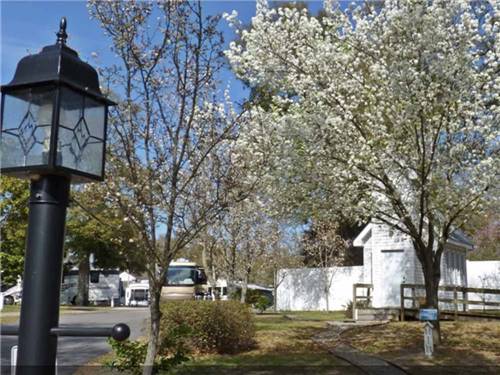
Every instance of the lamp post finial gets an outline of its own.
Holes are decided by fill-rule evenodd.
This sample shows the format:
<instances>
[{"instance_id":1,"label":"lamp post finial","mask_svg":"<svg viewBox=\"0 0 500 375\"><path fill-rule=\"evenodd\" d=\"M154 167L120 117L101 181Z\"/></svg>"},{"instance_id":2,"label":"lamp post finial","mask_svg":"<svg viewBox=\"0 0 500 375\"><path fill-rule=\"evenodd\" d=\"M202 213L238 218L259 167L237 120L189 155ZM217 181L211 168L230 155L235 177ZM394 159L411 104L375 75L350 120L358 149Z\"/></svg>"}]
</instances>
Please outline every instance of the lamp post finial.
<instances>
[{"instance_id":1,"label":"lamp post finial","mask_svg":"<svg viewBox=\"0 0 500 375\"><path fill-rule=\"evenodd\" d=\"M66 17L62 17L60 23L60 28L57 34L57 44L65 45L68 35L66 32L67 24Z\"/></svg>"}]
</instances>

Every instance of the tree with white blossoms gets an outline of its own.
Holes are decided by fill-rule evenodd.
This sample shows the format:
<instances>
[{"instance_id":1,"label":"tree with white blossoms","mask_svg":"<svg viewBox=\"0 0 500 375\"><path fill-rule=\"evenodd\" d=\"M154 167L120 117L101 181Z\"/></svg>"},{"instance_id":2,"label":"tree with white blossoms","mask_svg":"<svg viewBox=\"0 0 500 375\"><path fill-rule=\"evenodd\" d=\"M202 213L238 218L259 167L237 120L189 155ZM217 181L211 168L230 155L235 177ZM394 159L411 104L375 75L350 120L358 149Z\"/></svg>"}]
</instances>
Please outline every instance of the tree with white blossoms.
<instances>
[{"instance_id":1,"label":"tree with white blossoms","mask_svg":"<svg viewBox=\"0 0 500 375\"><path fill-rule=\"evenodd\" d=\"M159 349L160 312L160 299L169 264L179 251L194 241L198 235L226 206L225 198L217 193L229 169L227 164L219 168L209 168L215 156L231 146L241 113L236 113L218 91L218 74L224 63L222 52L222 36L217 27L219 17L204 14L200 2L173 1L169 2L113 2L92 0L88 4L89 12L99 23L111 42L111 48L116 56L114 65L100 71L119 104L110 111L110 140L106 182L109 199L121 210L138 234L134 241L139 241L143 249L150 289L150 316L149 339L143 373L149 374L153 371L154 361ZM203 207L197 207L202 181L205 189Z\"/></svg>"},{"instance_id":2,"label":"tree with white blossoms","mask_svg":"<svg viewBox=\"0 0 500 375\"><path fill-rule=\"evenodd\" d=\"M224 263L224 275L230 283L239 282L241 289L240 302L245 303L249 282L264 266L263 261L269 257L281 243L281 231L279 225L267 214L264 202L254 193L248 195L246 199L232 205L219 224L219 232L222 265Z\"/></svg>"},{"instance_id":3,"label":"tree with white blossoms","mask_svg":"<svg viewBox=\"0 0 500 375\"><path fill-rule=\"evenodd\" d=\"M372 2L358 3L345 10L334 1L325 1L326 16L320 21L304 10L268 8L265 1L260 0L250 31L240 31L242 43L233 43L226 53L236 74L254 86L265 84L274 93L269 111L255 106L252 113L261 120L238 140L254 153L274 149L276 167L268 179L276 197L290 197L287 203L298 208L304 206L349 214L361 220L371 218L394 228L410 237L423 270L428 307L437 309L441 259L445 244L454 230L462 228L467 219L486 208L489 200L498 198L500 99L500 1L389 0L377 7L371 7ZM237 16L234 12L226 18L237 26Z\"/></svg>"}]
</instances>

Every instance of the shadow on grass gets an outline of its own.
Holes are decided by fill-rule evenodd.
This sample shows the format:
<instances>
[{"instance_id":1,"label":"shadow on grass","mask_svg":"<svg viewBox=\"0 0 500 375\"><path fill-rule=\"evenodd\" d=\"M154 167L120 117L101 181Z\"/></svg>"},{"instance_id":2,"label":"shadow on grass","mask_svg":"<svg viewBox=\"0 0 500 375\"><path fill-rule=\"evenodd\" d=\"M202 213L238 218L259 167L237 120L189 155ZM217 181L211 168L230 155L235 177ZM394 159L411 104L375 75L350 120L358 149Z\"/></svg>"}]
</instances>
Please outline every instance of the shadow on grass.
<instances>
[{"instance_id":1,"label":"shadow on grass","mask_svg":"<svg viewBox=\"0 0 500 375\"><path fill-rule=\"evenodd\" d=\"M387 325L360 329L360 328L345 332L341 337L342 341L362 351L381 357L406 369L409 373L420 374L457 374L461 373L496 374L500 373L498 350L500 346L500 324L496 322L441 322L443 343L436 348L434 357L430 359L424 356L423 324L418 322L391 323Z\"/></svg>"},{"instance_id":2,"label":"shadow on grass","mask_svg":"<svg viewBox=\"0 0 500 375\"><path fill-rule=\"evenodd\" d=\"M326 321L308 321L287 319L282 316L266 316L256 319L257 330L256 345L252 350L231 355L209 355L195 358L182 366L173 373L178 374L288 374L357 374L343 361L336 358L312 341L311 337L325 329Z\"/></svg>"}]
</instances>

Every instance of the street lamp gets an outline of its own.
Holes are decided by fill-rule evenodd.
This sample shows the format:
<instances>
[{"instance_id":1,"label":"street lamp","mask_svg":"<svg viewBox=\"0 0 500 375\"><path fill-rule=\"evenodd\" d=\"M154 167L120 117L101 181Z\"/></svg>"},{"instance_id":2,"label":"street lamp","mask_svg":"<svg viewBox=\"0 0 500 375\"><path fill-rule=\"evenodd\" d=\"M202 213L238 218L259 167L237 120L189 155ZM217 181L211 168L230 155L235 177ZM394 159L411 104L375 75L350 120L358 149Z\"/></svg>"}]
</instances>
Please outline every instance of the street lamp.
<instances>
[{"instance_id":1,"label":"street lamp","mask_svg":"<svg viewBox=\"0 0 500 375\"><path fill-rule=\"evenodd\" d=\"M107 114L107 107L115 104L101 94L96 70L80 59L75 51L66 46L66 22L63 17L56 45L44 47L40 53L24 57L18 64L13 80L9 84L2 86L1 169L2 174L31 179L33 175L56 175L63 176L77 183L103 179Z\"/></svg>"},{"instance_id":2,"label":"street lamp","mask_svg":"<svg viewBox=\"0 0 500 375\"><path fill-rule=\"evenodd\" d=\"M2 98L0 143L1 157L0 172L5 175L31 180L30 204L19 334L19 345L16 374L54 374L57 349L57 337L63 335L96 336L109 335L122 339L128 335L126 326L118 325L105 331L94 328L80 329L58 327L59 319L59 300L61 281L65 221L71 183L82 183L102 180L104 176L104 161L106 137L107 108L114 103L101 94L97 71L79 58L77 53L66 45L66 19L62 18L56 44L44 47L40 53L24 57L18 64L13 80L8 84L1 87Z\"/></svg>"}]
</instances>

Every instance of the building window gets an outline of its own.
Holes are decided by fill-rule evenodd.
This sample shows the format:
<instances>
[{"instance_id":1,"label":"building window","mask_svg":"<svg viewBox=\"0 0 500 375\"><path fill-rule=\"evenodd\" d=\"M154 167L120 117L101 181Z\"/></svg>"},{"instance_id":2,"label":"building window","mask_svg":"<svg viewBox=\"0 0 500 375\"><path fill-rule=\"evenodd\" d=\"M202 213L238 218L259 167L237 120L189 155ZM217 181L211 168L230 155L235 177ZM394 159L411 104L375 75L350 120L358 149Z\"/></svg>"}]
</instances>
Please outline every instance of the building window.
<instances>
[{"instance_id":1,"label":"building window","mask_svg":"<svg viewBox=\"0 0 500 375\"><path fill-rule=\"evenodd\" d=\"M99 272L90 272L90 282L93 283L98 283L99 281Z\"/></svg>"}]
</instances>

